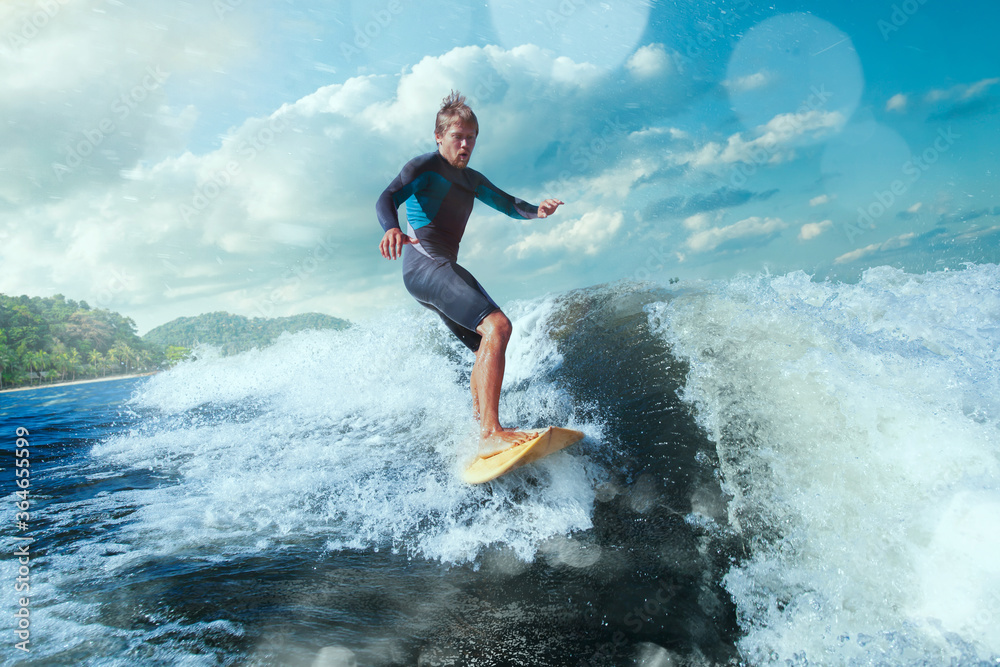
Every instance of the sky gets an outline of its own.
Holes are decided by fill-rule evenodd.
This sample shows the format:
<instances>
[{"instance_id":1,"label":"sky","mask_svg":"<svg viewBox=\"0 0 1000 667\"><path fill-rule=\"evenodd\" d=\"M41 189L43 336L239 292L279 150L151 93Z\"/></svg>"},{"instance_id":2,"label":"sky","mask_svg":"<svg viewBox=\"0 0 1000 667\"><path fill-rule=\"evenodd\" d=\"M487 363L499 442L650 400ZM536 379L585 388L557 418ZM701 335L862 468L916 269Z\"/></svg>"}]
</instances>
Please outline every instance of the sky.
<instances>
[{"instance_id":1,"label":"sky","mask_svg":"<svg viewBox=\"0 0 1000 667\"><path fill-rule=\"evenodd\" d=\"M817 279L856 280L868 267L889 265L915 272L956 269L966 262L997 262L1000 254L1000 198L997 194L1000 94L1000 5L993 1L892 0L861 3L724 1L464 0L209 0L173 3L115 0L5 0L0 8L0 293L65 297L132 316L141 334L174 318L221 310L256 318L319 312L358 321L388 308L415 307L401 284L401 263L382 259L374 201L408 159L435 149L432 124L441 100L454 88L467 96L481 123L471 165L509 193L536 203L553 196L567 203L545 220L514 221L479 203L463 240L460 258L500 304L616 280L718 279L746 272L803 270Z\"/></svg>"}]
</instances>

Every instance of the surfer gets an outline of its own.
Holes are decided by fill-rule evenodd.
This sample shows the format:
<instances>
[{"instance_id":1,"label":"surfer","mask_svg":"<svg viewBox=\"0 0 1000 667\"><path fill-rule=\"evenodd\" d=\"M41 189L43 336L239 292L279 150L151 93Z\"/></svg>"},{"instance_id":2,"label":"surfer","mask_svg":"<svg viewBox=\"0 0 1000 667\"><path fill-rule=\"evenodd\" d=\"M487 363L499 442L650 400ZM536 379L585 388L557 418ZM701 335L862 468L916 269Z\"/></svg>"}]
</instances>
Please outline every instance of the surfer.
<instances>
[{"instance_id":1,"label":"surfer","mask_svg":"<svg viewBox=\"0 0 1000 667\"><path fill-rule=\"evenodd\" d=\"M501 426L498 416L506 349L512 330L511 322L473 276L457 263L458 249L476 198L513 219L546 218L564 202L548 198L536 207L495 187L483 174L467 167L479 133L478 120L463 96L453 90L444 100L437 114L434 134L438 150L411 159L379 197L375 207L384 234L378 248L384 258L394 260L402 256L404 286L417 301L438 314L447 327L476 355L470 380L475 418L480 422L479 456L487 456L530 439L532 434ZM408 230L404 235L400 228L397 209L404 201L406 205Z\"/></svg>"}]
</instances>

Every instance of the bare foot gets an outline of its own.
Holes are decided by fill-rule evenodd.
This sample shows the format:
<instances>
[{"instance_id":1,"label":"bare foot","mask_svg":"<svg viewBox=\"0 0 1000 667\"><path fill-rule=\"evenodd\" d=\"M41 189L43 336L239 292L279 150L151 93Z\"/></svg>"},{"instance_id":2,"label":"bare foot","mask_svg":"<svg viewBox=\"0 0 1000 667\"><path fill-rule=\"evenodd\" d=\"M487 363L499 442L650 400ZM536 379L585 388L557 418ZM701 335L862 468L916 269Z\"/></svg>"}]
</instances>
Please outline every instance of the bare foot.
<instances>
[{"instance_id":1,"label":"bare foot","mask_svg":"<svg viewBox=\"0 0 1000 667\"><path fill-rule=\"evenodd\" d=\"M511 429L499 429L481 438L477 455L481 458L487 458L497 454L510 448L528 441L536 437L537 432L530 432L518 431Z\"/></svg>"}]
</instances>

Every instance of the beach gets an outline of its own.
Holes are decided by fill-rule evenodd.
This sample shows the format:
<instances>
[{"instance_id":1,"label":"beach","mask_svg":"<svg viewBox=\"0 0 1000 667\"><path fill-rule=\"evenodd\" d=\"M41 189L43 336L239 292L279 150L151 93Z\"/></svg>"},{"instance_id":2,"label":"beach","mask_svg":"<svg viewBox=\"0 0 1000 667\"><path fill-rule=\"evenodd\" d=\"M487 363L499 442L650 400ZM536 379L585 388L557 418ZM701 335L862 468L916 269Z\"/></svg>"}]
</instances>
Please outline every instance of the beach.
<instances>
[{"instance_id":1,"label":"beach","mask_svg":"<svg viewBox=\"0 0 1000 667\"><path fill-rule=\"evenodd\" d=\"M158 371L144 373L115 375L106 377L48 383L36 385L1 389L0 393L9 392L27 391L52 387L62 387L87 384L113 381L143 377L155 375Z\"/></svg>"}]
</instances>

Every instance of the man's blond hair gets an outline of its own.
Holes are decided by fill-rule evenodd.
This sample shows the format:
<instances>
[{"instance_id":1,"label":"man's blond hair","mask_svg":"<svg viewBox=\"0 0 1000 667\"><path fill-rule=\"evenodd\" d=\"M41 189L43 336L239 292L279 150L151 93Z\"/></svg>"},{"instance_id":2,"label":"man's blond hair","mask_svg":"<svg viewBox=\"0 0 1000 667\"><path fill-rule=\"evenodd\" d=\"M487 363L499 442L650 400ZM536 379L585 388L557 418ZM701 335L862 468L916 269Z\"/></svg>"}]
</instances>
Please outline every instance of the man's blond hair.
<instances>
[{"instance_id":1,"label":"man's blond hair","mask_svg":"<svg viewBox=\"0 0 1000 667\"><path fill-rule=\"evenodd\" d=\"M474 112L466 103L466 98L457 91L452 90L448 96L442 100L442 105L436 117L435 135L444 135L454 122L461 122L475 126L477 135L479 129L478 120Z\"/></svg>"}]
</instances>

